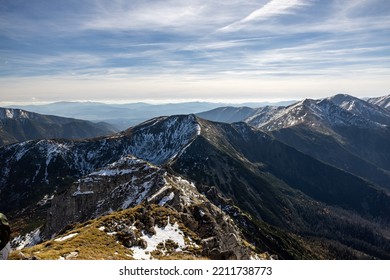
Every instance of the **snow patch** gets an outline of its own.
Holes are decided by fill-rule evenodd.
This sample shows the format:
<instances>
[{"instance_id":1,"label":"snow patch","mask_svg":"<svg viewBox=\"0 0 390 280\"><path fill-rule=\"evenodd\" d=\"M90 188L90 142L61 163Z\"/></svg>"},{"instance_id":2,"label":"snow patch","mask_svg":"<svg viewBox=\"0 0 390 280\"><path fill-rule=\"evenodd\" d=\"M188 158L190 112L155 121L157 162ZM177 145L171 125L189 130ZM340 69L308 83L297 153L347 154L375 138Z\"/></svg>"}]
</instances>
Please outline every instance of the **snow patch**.
<instances>
[{"instance_id":1,"label":"snow patch","mask_svg":"<svg viewBox=\"0 0 390 280\"><path fill-rule=\"evenodd\" d=\"M14 156L14 158L17 160L15 161L20 161L23 156L30 150L27 146L28 142L22 142L24 143L14 144L18 146L18 148Z\"/></svg>"},{"instance_id":2,"label":"snow patch","mask_svg":"<svg viewBox=\"0 0 390 280\"><path fill-rule=\"evenodd\" d=\"M172 240L180 246L175 251L182 251L185 246L184 234L179 228L178 224L176 223L172 225L168 222L167 226L163 228L159 228L157 225L154 227L156 234L154 235L143 235L141 238L147 242L147 248L143 249L137 246L132 248L133 254L133 258L139 260L143 259L148 260L152 258L150 253L157 249L157 245L168 240Z\"/></svg>"},{"instance_id":3,"label":"snow patch","mask_svg":"<svg viewBox=\"0 0 390 280\"><path fill-rule=\"evenodd\" d=\"M10 109L6 109L5 113L6 117L11 119L14 118L14 110Z\"/></svg>"},{"instance_id":4,"label":"snow patch","mask_svg":"<svg viewBox=\"0 0 390 280\"><path fill-rule=\"evenodd\" d=\"M148 201L150 201L154 200L154 199L165 191L171 188L171 186L167 184L165 185L161 188L154 194L150 197L149 196Z\"/></svg>"},{"instance_id":5,"label":"snow patch","mask_svg":"<svg viewBox=\"0 0 390 280\"><path fill-rule=\"evenodd\" d=\"M159 203L160 206L164 206L167 202L171 201L174 197L174 192L171 192L169 195L162 198Z\"/></svg>"},{"instance_id":6,"label":"snow patch","mask_svg":"<svg viewBox=\"0 0 390 280\"><path fill-rule=\"evenodd\" d=\"M41 145L41 148L45 150L46 148L46 155L47 153L46 159L45 174L44 181L48 184L49 184L48 175L48 168L50 164L53 159L55 160L60 155L64 155L69 149L69 147L64 144L55 142L53 141L42 140L37 143L37 145Z\"/></svg>"},{"instance_id":7,"label":"snow patch","mask_svg":"<svg viewBox=\"0 0 390 280\"><path fill-rule=\"evenodd\" d=\"M37 244L42 240L40 236L41 233L40 228L39 228L25 235L20 235L14 238L11 243L13 248L14 248L17 250L21 250L24 248L33 246Z\"/></svg>"},{"instance_id":8,"label":"snow patch","mask_svg":"<svg viewBox=\"0 0 390 280\"><path fill-rule=\"evenodd\" d=\"M72 238L78 235L78 233L74 233L58 238L54 239L54 241L59 242L61 242Z\"/></svg>"},{"instance_id":9,"label":"snow patch","mask_svg":"<svg viewBox=\"0 0 390 280\"><path fill-rule=\"evenodd\" d=\"M79 185L77 189L72 195L73 197L81 195L87 195L95 193L92 191L86 191L82 192L80 188L80 187Z\"/></svg>"},{"instance_id":10,"label":"snow patch","mask_svg":"<svg viewBox=\"0 0 390 280\"><path fill-rule=\"evenodd\" d=\"M50 195L50 197L47 193L37 204L38 205L43 206L47 204L47 203L53 199L54 195Z\"/></svg>"},{"instance_id":11,"label":"snow patch","mask_svg":"<svg viewBox=\"0 0 390 280\"><path fill-rule=\"evenodd\" d=\"M201 133L201 128L199 124L197 122L195 126L196 131L196 135L200 135Z\"/></svg>"},{"instance_id":12,"label":"snow patch","mask_svg":"<svg viewBox=\"0 0 390 280\"><path fill-rule=\"evenodd\" d=\"M139 169L103 169L96 172L90 173L91 176L113 176L129 174L137 171Z\"/></svg>"}]
</instances>

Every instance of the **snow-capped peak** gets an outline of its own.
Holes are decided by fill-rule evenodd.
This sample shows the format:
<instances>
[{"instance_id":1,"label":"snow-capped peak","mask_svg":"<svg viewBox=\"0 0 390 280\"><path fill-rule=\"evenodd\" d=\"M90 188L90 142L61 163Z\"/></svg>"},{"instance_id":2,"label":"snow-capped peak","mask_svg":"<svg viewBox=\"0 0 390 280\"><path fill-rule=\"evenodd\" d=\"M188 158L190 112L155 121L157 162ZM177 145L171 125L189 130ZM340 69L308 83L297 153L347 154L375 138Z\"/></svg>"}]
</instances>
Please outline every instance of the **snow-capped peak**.
<instances>
[{"instance_id":1,"label":"snow-capped peak","mask_svg":"<svg viewBox=\"0 0 390 280\"><path fill-rule=\"evenodd\" d=\"M373 98L370 98L366 101L368 102L375 105L379 106L388 110L390 110L390 94L385 96Z\"/></svg>"},{"instance_id":2,"label":"snow-capped peak","mask_svg":"<svg viewBox=\"0 0 390 280\"><path fill-rule=\"evenodd\" d=\"M384 109L352 96L344 94L339 94L331 97L318 100L306 99L286 107L279 107L269 108L265 107L258 110L256 114L246 120L250 124L266 130L275 130L293 126L304 123L312 127L318 127L322 130L325 127L344 126L375 127L390 126L390 112Z\"/></svg>"},{"instance_id":3,"label":"snow-capped peak","mask_svg":"<svg viewBox=\"0 0 390 280\"><path fill-rule=\"evenodd\" d=\"M390 125L390 112L376 105L355 97L349 95L343 94L339 94L325 99L329 101L343 109L349 111L357 117L364 118L368 122L374 124L375 123L383 125Z\"/></svg>"}]
</instances>

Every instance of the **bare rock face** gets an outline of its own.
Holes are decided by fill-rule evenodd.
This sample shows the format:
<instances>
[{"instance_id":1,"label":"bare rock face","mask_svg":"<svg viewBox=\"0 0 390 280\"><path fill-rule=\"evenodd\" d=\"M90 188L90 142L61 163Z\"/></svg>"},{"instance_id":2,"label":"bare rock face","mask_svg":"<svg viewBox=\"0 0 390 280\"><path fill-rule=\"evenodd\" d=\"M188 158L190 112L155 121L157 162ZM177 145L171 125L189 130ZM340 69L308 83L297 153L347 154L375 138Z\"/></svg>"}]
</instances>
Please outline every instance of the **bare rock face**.
<instances>
[{"instance_id":1,"label":"bare rock face","mask_svg":"<svg viewBox=\"0 0 390 280\"><path fill-rule=\"evenodd\" d=\"M86 176L73 183L71 187L64 192L59 194L53 198L51 209L49 210L47 223L42 236L49 239L52 235L57 233L67 225L76 222L83 222L110 212L128 208L137 205L144 199L155 189L157 189L164 185L164 175L165 171L160 168L151 165L141 160L131 157L125 157L120 160Z\"/></svg>"}]
</instances>

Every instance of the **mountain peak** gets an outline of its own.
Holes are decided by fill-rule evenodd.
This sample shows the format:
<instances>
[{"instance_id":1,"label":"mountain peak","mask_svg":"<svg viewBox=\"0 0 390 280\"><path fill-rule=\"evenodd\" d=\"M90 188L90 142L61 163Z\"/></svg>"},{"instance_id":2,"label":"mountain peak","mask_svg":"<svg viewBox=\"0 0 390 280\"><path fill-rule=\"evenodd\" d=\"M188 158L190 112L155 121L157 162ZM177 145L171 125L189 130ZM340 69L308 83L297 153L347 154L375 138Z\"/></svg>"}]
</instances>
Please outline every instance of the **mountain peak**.
<instances>
[{"instance_id":1,"label":"mountain peak","mask_svg":"<svg viewBox=\"0 0 390 280\"><path fill-rule=\"evenodd\" d=\"M190 115L178 115L167 117L158 117L145 122L124 132L124 135L132 138L130 147L129 148L129 153L156 164L162 164L174 159L178 155L202 132L197 117L192 114Z\"/></svg>"},{"instance_id":2,"label":"mountain peak","mask_svg":"<svg viewBox=\"0 0 390 280\"><path fill-rule=\"evenodd\" d=\"M328 99L332 100L336 102L338 101L336 100L356 99L357 99L357 98L348 94L343 93L339 93L337 94L327 98Z\"/></svg>"},{"instance_id":3,"label":"mountain peak","mask_svg":"<svg viewBox=\"0 0 390 280\"><path fill-rule=\"evenodd\" d=\"M347 110L351 110L352 107L359 103L365 103L365 101L347 94L339 94L326 98L325 99L335 104L336 105L341 107Z\"/></svg>"},{"instance_id":4,"label":"mountain peak","mask_svg":"<svg viewBox=\"0 0 390 280\"><path fill-rule=\"evenodd\" d=\"M329 98L323 99L329 101L341 108L353 114L356 118L360 118L365 119L367 123L371 123L373 125L390 125L390 115L388 111L373 103L348 95L343 94L339 94ZM382 101L386 99L384 98ZM389 101L390 104L390 98Z\"/></svg>"}]
</instances>

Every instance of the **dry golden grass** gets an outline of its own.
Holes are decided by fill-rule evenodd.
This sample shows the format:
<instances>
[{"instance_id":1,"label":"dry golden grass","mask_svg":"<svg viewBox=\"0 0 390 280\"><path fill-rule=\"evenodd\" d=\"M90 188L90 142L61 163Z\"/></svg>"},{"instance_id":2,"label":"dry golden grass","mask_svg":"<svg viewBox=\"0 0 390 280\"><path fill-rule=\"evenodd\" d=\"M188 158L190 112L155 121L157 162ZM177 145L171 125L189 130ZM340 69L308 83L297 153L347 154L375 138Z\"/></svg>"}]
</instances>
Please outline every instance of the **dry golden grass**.
<instances>
[{"instance_id":1,"label":"dry golden grass","mask_svg":"<svg viewBox=\"0 0 390 280\"><path fill-rule=\"evenodd\" d=\"M132 259L131 255L132 253L129 249L116 242L115 238L99 230L96 223L93 223L86 227L67 232L64 236L74 233L79 233L75 237L62 241L57 241L51 240L21 251L22 255L17 251L11 254L10 258L21 259L19 258L55 260L62 258L92 260L99 260L106 259L110 260L127 259Z\"/></svg>"},{"instance_id":2,"label":"dry golden grass","mask_svg":"<svg viewBox=\"0 0 390 280\"><path fill-rule=\"evenodd\" d=\"M33 259L56 260L61 259L84 260L132 260L132 250L126 247L118 240L118 236L106 233L117 224L122 223L130 225L146 216L153 217L156 225L163 226L167 224L169 219L170 223L178 222L180 228L186 235L185 239L200 240L197 236L180 222L177 212L167 208L156 205L148 206L147 215L145 215L145 207L142 205L134 208L116 212L85 223L76 225L65 232L55 237L55 239L47 241L29 248L22 249L21 251L13 251L10 255L10 259L16 260L27 259ZM192 259L205 259L200 256L201 248L189 248L188 252L174 252L174 250L168 250L169 255L158 250L152 252L152 256L156 259L183 259L187 260ZM77 233L74 237L61 241L55 241L57 238L64 237ZM173 245L168 242L166 246L172 247ZM98 229L104 226L105 230Z\"/></svg>"}]
</instances>

